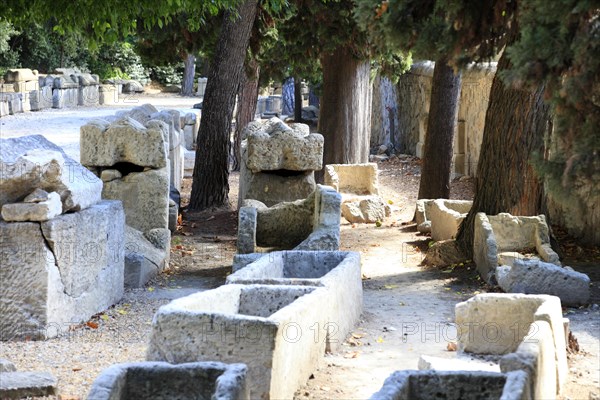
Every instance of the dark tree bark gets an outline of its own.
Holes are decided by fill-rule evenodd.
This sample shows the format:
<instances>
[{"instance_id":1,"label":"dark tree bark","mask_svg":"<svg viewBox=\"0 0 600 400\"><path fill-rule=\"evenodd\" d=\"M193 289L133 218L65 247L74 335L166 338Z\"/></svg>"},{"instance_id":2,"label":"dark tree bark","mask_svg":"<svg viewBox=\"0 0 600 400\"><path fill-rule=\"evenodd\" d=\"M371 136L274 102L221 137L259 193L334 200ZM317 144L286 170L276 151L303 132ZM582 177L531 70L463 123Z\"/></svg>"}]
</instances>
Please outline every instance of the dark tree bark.
<instances>
[{"instance_id":1,"label":"dark tree bark","mask_svg":"<svg viewBox=\"0 0 600 400\"><path fill-rule=\"evenodd\" d=\"M236 118L236 127L234 135L233 154L233 158L232 171L239 171L241 160L240 148L242 137L242 131L250 122L254 120L257 106L257 101L259 85L259 79L260 67L257 61L251 59L249 66L250 71L247 73L241 86L240 92L238 96L238 108Z\"/></svg>"},{"instance_id":2,"label":"dark tree bark","mask_svg":"<svg viewBox=\"0 0 600 400\"><path fill-rule=\"evenodd\" d=\"M454 132L456 128L461 86L461 73L455 74L445 59L436 60L432 82L432 89L427 129L422 160L422 165L418 199L426 199L449 198L450 192L450 178L452 165Z\"/></svg>"},{"instance_id":3,"label":"dark tree bark","mask_svg":"<svg viewBox=\"0 0 600 400\"><path fill-rule=\"evenodd\" d=\"M371 99L372 95L370 79L370 65L368 61L360 60L354 57L348 48L341 47L331 54L327 54L322 57L323 79L323 93L320 104L320 114L318 130L324 137L324 164L343 163L341 164L364 163L368 161L371 121Z\"/></svg>"},{"instance_id":4,"label":"dark tree bark","mask_svg":"<svg viewBox=\"0 0 600 400\"><path fill-rule=\"evenodd\" d=\"M301 91L302 89L301 78L296 76L294 79L294 121L297 122L302 123L302 95Z\"/></svg>"},{"instance_id":5,"label":"dark tree bark","mask_svg":"<svg viewBox=\"0 0 600 400\"><path fill-rule=\"evenodd\" d=\"M257 9L257 0L247 0L239 5L238 16L229 12L225 13L215 53L210 68L204 101L198 139L193 177L193 181L189 209L194 210L201 210L211 207L227 205L229 189L228 179L229 175L229 155L231 124L236 95L243 73L243 66L250 35Z\"/></svg>"},{"instance_id":6,"label":"dark tree bark","mask_svg":"<svg viewBox=\"0 0 600 400\"><path fill-rule=\"evenodd\" d=\"M182 81L182 95L189 96L193 95L193 91L195 71L195 64L196 60L195 56L191 54L187 54L184 60L184 73Z\"/></svg>"},{"instance_id":7,"label":"dark tree bark","mask_svg":"<svg viewBox=\"0 0 600 400\"><path fill-rule=\"evenodd\" d=\"M294 102L295 98L294 91L295 85L293 77L289 77L284 80L282 88L282 114L289 116L294 113Z\"/></svg>"},{"instance_id":8,"label":"dark tree bark","mask_svg":"<svg viewBox=\"0 0 600 400\"><path fill-rule=\"evenodd\" d=\"M536 215L545 212L545 203L542 184L529 163L530 158L534 152L543 151L545 134L549 128L550 120L549 107L543 101L543 86L533 91L513 88L505 85L499 75L511 66L505 52L499 61L496 75L493 80L486 117L480 155L477 168L477 176L473 206L460 227L457 237L458 244L468 257L472 259L473 247L474 221L476 213L481 212L492 215L502 212L508 212L515 215Z\"/></svg>"}]
</instances>

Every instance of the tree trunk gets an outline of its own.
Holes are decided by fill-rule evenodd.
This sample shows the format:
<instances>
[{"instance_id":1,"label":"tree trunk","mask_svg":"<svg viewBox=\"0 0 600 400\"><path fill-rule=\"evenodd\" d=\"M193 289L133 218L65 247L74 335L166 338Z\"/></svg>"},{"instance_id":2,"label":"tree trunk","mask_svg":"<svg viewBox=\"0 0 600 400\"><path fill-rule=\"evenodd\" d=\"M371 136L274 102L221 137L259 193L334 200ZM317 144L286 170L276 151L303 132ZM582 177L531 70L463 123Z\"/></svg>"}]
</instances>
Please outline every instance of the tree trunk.
<instances>
[{"instance_id":1,"label":"tree trunk","mask_svg":"<svg viewBox=\"0 0 600 400\"><path fill-rule=\"evenodd\" d=\"M453 140L456 127L460 96L461 80L461 73L455 74L445 59L436 60L432 82L432 89L427 129L423 154L418 199L426 199L449 198L450 192L450 180L453 152Z\"/></svg>"},{"instance_id":2,"label":"tree trunk","mask_svg":"<svg viewBox=\"0 0 600 400\"><path fill-rule=\"evenodd\" d=\"M192 188L189 209L198 210L226 205L228 201L229 186L228 182L229 172L228 166L232 115L235 102L235 98L243 72L243 66L251 30L257 10L257 0L247 0L239 6L237 18L232 12L226 12L223 18L223 22L215 52L210 68L198 136Z\"/></svg>"},{"instance_id":3,"label":"tree trunk","mask_svg":"<svg viewBox=\"0 0 600 400\"><path fill-rule=\"evenodd\" d=\"M302 124L302 92L301 94L302 86L301 80L297 75L294 79L294 121Z\"/></svg>"},{"instance_id":4,"label":"tree trunk","mask_svg":"<svg viewBox=\"0 0 600 400\"><path fill-rule=\"evenodd\" d=\"M497 71L492 84L480 154L477 169L477 178L475 184L475 196L472 208L461 225L457 237L458 243L467 256L472 259L474 223L476 213L481 212L491 215L495 215L501 212L508 212L515 215L536 215L545 212L545 208L542 184L529 163L530 158L534 152L543 152L545 134L549 128L550 118L549 108L543 101L543 86L533 92L523 89L517 89L506 86L500 77L501 72L510 68L510 63L505 52L499 61Z\"/></svg>"},{"instance_id":5,"label":"tree trunk","mask_svg":"<svg viewBox=\"0 0 600 400\"><path fill-rule=\"evenodd\" d=\"M195 64L196 60L195 56L191 54L187 54L184 60L184 73L182 83L182 95L187 96L193 96L193 91L195 72Z\"/></svg>"},{"instance_id":6,"label":"tree trunk","mask_svg":"<svg viewBox=\"0 0 600 400\"><path fill-rule=\"evenodd\" d=\"M347 164L368 162L371 119L371 100L370 65L368 61L356 59L347 47L339 47L331 54L327 54L322 56L323 80L323 92L321 103L318 131L324 136L324 164L331 164L338 163Z\"/></svg>"},{"instance_id":7,"label":"tree trunk","mask_svg":"<svg viewBox=\"0 0 600 400\"><path fill-rule=\"evenodd\" d=\"M254 120L257 106L257 101L259 86L259 80L260 66L256 60L249 61L250 75L246 75L238 98L238 111L236 117L236 127L234 135L233 154L233 158L232 171L240 171L241 156L240 149L243 129Z\"/></svg>"}]
</instances>

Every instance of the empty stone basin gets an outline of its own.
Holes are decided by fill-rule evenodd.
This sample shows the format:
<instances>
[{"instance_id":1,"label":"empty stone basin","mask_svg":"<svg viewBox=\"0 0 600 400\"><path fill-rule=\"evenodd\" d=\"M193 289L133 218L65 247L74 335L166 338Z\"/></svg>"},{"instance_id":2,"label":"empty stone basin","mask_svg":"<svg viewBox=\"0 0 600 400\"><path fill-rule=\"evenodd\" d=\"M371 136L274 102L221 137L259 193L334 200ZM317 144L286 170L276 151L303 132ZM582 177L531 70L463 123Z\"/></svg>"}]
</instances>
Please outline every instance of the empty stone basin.
<instances>
[{"instance_id":1,"label":"empty stone basin","mask_svg":"<svg viewBox=\"0 0 600 400\"><path fill-rule=\"evenodd\" d=\"M328 251L280 251L267 254L250 264L227 277L227 283L252 284L272 284L326 286L327 292L327 306L322 309L326 313L328 326L327 345L327 351L333 351L341 344L359 320L362 310L363 298L360 259L360 254L356 252Z\"/></svg>"},{"instance_id":2,"label":"empty stone basin","mask_svg":"<svg viewBox=\"0 0 600 400\"><path fill-rule=\"evenodd\" d=\"M431 235L433 240L438 241L452 239L456 237L460 225L472 207L472 201L440 199L435 199L429 206L427 213L427 217L431 222Z\"/></svg>"},{"instance_id":3,"label":"empty stone basin","mask_svg":"<svg viewBox=\"0 0 600 400\"><path fill-rule=\"evenodd\" d=\"M527 392L527 378L525 373L521 371L516 371L505 374L480 371L461 371L455 372L433 371L416 371L407 370L395 372L387 378L381 390L372 396L371 400L427 400L436 399L459 400L501 399L506 400L528 399Z\"/></svg>"},{"instance_id":4,"label":"empty stone basin","mask_svg":"<svg viewBox=\"0 0 600 400\"><path fill-rule=\"evenodd\" d=\"M272 399L292 398L295 390L309 378L325 350L325 334L319 335L326 319L326 289L306 286L248 285L231 284L178 299L160 308L154 318L147 359L175 363L202 361L240 362L248 365L248 388L251 399Z\"/></svg>"},{"instance_id":5,"label":"empty stone basin","mask_svg":"<svg viewBox=\"0 0 600 400\"><path fill-rule=\"evenodd\" d=\"M227 364L215 362L200 362L175 365L163 362L139 362L114 365L104 370L93 383L88 399L99 400L123 400L130 399L149 400L168 399L221 400L245 400L249 399L245 384L246 376L246 366L242 364Z\"/></svg>"}]
</instances>

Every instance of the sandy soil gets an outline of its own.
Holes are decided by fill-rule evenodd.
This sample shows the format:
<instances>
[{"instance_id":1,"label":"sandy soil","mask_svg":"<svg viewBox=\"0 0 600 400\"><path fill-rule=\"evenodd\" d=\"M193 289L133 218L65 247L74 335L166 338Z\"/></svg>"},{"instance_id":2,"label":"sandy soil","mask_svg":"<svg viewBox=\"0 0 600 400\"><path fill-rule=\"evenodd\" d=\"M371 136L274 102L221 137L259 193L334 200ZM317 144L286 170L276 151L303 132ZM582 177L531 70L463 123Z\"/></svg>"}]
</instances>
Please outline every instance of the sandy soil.
<instances>
[{"instance_id":1,"label":"sandy soil","mask_svg":"<svg viewBox=\"0 0 600 400\"><path fill-rule=\"evenodd\" d=\"M449 358L457 355L446 347L456 337L452 325L455 304L489 288L483 286L470 265L449 269L425 268L419 265L430 240L428 236L419 235L411 221L419 180L419 161L411 157L401 157L380 164L380 188L383 199L392 201L393 215L381 226L342 223L342 249L360 251L364 280L364 312L360 323L349 338L338 338L343 342L342 351L327 355L306 385L297 391L296 399L365 399L377 391L390 373L400 369L416 369L419 356L423 354ZM39 342L33 341L0 343L0 357L12 360L20 370L48 370L59 378L61 399L84 398L97 374L112 363L143 360L153 313L162 305L175 298L221 285L230 271L236 241L237 219L236 214L238 175L234 173L230 178L232 208L193 213L184 212L182 225L172 241L171 267L142 289L126 290L124 300L83 324L76 324L60 338ZM587 399L594 393L600 396L600 311L598 306L563 309L583 351L569 357L571 372L564 399ZM77 154L78 127L88 119L114 113L114 109L97 108L42 112L2 118L0 134L3 138L40 132ZM149 96L139 101L150 102L162 108L191 106L197 99L174 96ZM472 180L452 182L452 198L467 199L472 197ZM597 273L599 260L594 258L586 264L593 281L594 303L600 302L600 277ZM184 205L189 197L190 181L186 180L182 198Z\"/></svg>"}]
</instances>

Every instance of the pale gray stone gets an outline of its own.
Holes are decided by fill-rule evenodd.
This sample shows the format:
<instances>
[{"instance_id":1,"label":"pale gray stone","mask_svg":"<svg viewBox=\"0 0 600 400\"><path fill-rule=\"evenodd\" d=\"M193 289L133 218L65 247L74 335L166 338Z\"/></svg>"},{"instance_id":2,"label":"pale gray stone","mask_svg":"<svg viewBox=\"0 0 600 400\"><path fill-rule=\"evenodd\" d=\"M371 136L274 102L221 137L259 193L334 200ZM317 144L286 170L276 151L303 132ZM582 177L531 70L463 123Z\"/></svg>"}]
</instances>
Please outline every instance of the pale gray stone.
<instances>
[{"instance_id":1,"label":"pale gray stone","mask_svg":"<svg viewBox=\"0 0 600 400\"><path fill-rule=\"evenodd\" d=\"M250 400L246 384L247 367L243 364L227 364L215 362L201 362L177 364L171 364L164 362L136 362L138 363L115 364L104 370L94 382L87 398L95 400L106 400L123 399L129 397L133 394L136 398L161 400L178 399L246 400Z\"/></svg>"},{"instance_id":2,"label":"pale gray stone","mask_svg":"<svg viewBox=\"0 0 600 400\"><path fill-rule=\"evenodd\" d=\"M159 169L152 169L145 172L131 173L120 179L105 183L102 194L103 198L122 201L126 216L126 220L128 225L143 232L156 228L163 228L168 229L169 173L167 167Z\"/></svg>"},{"instance_id":3,"label":"pale gray stone","mask_svg":"<svg viewBox=\"0 0 600 400\"><path fill-rule=\"evenodd\" d=\"M386 379L381 389L371 397L371 400L421 400L438 398L462 400L496 399L511 400L532 400L528 395L529 387L525 374L520 371L510 372L506 374L484 371L435 371L427 370L423 371L403 370L396 371Z\"/></svg>"},{"instance_id":4,"label":"pale gray stone","mask_svg":"<svg viewBox=\"0 0 600 400\"><path fill-rule=\"evenodd\" d=\"M0 398L5 399L17 399L41 396L51 396L57 394L57 387L58 383L56 378L51 374L47 372L5 372L1 374L0 383Z\"/></svg>"},{"instance_id":5,"label":"pale gray stone","mask_svg":"<svg viewBox=\"0 0 600 400\"><path fill-rule=\"evenodd\" d=\"M378 174L378 168L376 163L365 163L363 164L328 164L325 168L324 182L326 186L331 186L341 193L359 195L379 195Z\"/></svg>"},{"instance_id":6,"label":"pale gray stone","mask_svg":"<svg viewBox=\"0 0 600 400\"><path fill-rule=\"evenodd\" d=\"M168 255L163 248L158 248L145 237L143 233L126 225L125 228L125 253L124 276L124 284L128 287L143 287L149 280L153 278L165 268L168 262Z\"/></svg>"},{"instance_id":7,"label":"pale gray stone","mask_svg":"<svg viewBox=\"0 0 600 400\"><path fill-rule=\"evenodd\" d=\"M506 292L513 293L538 294L546 294L559 297L563 305L575 306L587 304L590 294L590 278L586 275L557 265L536 260L521 260L515 259L511 268L497 269L497 278L499 286Z\"/></svg>"},{"instance_id":8,"label":"pale gray stone","mask_svg":"<svg viewBox=\"0 0 600 400\"><path fill-rule=\"evenodd\" d=\"M426 234L431 232L431 221L425 221L417 225L417 231L421 233Z\"/></svg>"},{"instance_id":9,"label":"pale gray stone","mask_svg":"<svg viewBox=\"0 0 600 400\"><path fill-rule=\"evenodd\" d=\"M247 156L246 163L249 170L253 172L282 170L301 171L320 170L322 166L323 145L324 141L323 136L319 134L304 135L305 131L301 126L290 127L277 118L273 118L265 123L253 122L245 129L247 144Z\"/></svg>"},{"instance_id":10,"label":"pale gray stone","mask_svg":"<svg viewBox=\"0 0 600 400\"><path fill-rule=\"evenodd\" d=\"M1 206L1 214L3 219L8 222L12 222L35 221L40 222L49 220L61 214L62 212L62 205L60 197L57 192L53 192L48 195L48 200L34 203L8 203Z\"/></svg>"},{"instance_id":11,"label":"pale gray stone","mask_svg":"<svg viewBox=\"0 0 600 400\"><path fill-rule=\"evenodd\" d=\"M372 223L383 221L392 214L389 205L386 204L380 196L361 196L355 199L348 199L343 202L341 206L341 212L343 217L350 223Z\"/></svg>"},{"instance_id":12,"label":"pale gray stone","mask_svg":"<svg viewBox=\"0 0 600 400\"><path fill-rule=\"evenodd\" d=\"M3 317L0 321L0 339L5 340L29 337L35 338L53 337L69 330L70 325L86 321L93 315L106 309L120 300L123 293L124 215L121 203L114 201L102 201L82 211L64 214L42 223L26 222L0 222L0 291L0 309Z\"/></svg>"},{"instance_id":13,"label":"pale gray stone","mask_svg":"<svg viewBox=\"0 0 600 400\"><path fill-rule=\"evenodd\" d=\"M109 182L117 179L121 179L123 174L119 171L115 169L104 169L106 170L102 170L100 177L103 182Z\"/></svg>"},{"instance_id":14,"label":"pale gray stone","mask_svg":"<svg viewBox=\"0 0 600 400\"><path fill-rule=\"evenodd\" d=\"M102 120L95 119L80 128L80 145L81 149L80 158L83 165L94 167L111 167L120 162L127 162L143 167L162 168L167 166L167 160L168 126L159 120L152 124L148 123L146 127L132 118L124 117L112 123Z\"/></svg>"},{"instance_id":15,"label":"pale gray stone","mask_svg":"<svg viewBox=\"0 0 600 400\"><path fill-rule=\"evenodd\" d=\"M20 201L38 187L48 192L56 191L61 196L63 212L81 210L97 203L101 199L102 181L80 164L67 156L61 148L49 141L41 135L35 135L16 138L0 139L0 205Z\"/></svg>"},{"instance_id":16,"label":"pale gray stone","mask_svg":"<svg viewBox=\"0 0 600 400\"><path fill-rule=\"evenodd\" d=\"M0 373L17 371L15 365L11 362L9 360L0 358Z\"/></svg>"},{"instance_id":17,"label":"pale gray stone","mask_svg":"<svg viewBox=\"0 0 600 400\"><path fill-rule=\"evenodd\" d=\"M36 203L46 201L49 199L49 193L42 189L36 188L33 192L26 196L23 200L23 202L28 203Z\"/></svg>"},{"instance_id":18,"label":"pale gray stone","mask_svg":"<svg viewBox=\"0 0 600 400\"><path fill-rule=\"evenodd\" d=\"M455 239L460 225L468 213L472 206L472 201L460 200L436 199L431 203L427 213L427 219L431 221L431 235L433 240L438 241L451 239Z\"/></svg>"},{"instance_id":19,"label":"pale gray stone","mask_svg":"<svg viewBox=\"0 0 600 400\"><path fill-rule=\"evenodd\" d=\"M164 251L169 255L170 247L170 242L171 234L169 229L163 228L155 228L144 232L144 235L148 241L154 245L155 247Z\"/></svg>"},{"instance_id":20,"label":"pale gray stone","mask_svg":"<svg viewBox=\"0 0 600 400\"><path fill-rule=\"evenodd\" d=\"M237 246L237 252L243 254L250 253L254 253L256 245L256 235L257 213L257 209L254 207L243 207L239 209L238 235Z\"/></svg>"},{"instance_id":21,"label":"pale gray stone","mask_svg":"<svg viewBox=\"0 0 600 400\"><path fill-rule=\"evenodd\" d=\"M159 309L153 320L152 331L146 356L148 360L166 361L172 363L181 363L205 360L245 363L248 367L247 381L250 399L291 399L296 389L305 382L315 370L325 351L325 340L315 341L313 335L302 334L291 336L292 329L286 329L291 321L303 332L310 332L310 326L323 323L327 318L327 289L306 286L248 285L228 284L216 289L197 293L173 301Z\"/></svg>"}]
</instances>

